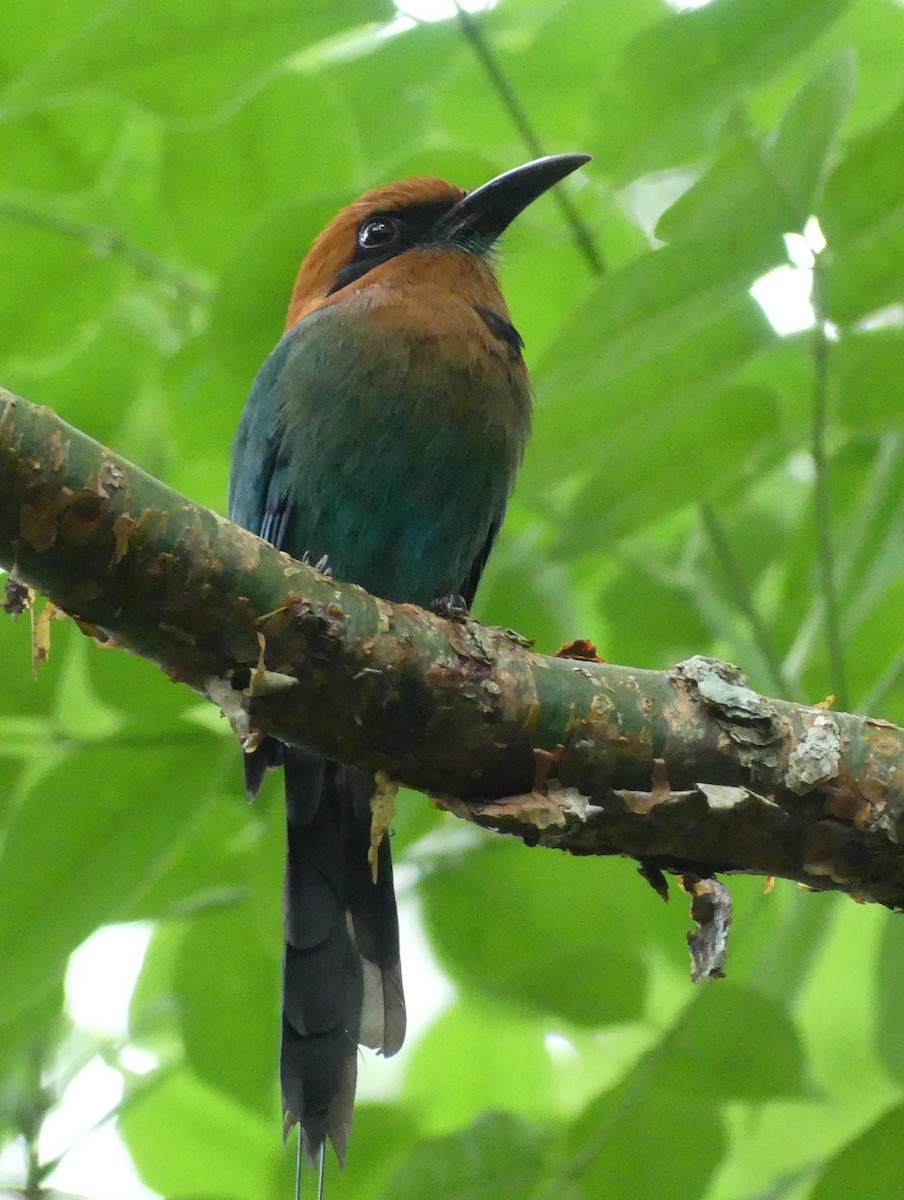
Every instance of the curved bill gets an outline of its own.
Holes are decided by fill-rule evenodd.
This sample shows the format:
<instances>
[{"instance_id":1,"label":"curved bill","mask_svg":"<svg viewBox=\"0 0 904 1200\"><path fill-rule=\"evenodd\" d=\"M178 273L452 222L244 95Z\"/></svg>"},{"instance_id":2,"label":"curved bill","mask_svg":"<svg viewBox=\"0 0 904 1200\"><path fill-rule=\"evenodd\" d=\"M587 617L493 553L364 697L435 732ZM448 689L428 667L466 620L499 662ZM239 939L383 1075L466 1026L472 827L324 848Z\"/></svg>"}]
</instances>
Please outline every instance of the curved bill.
<instances>
[{"instance_id":1,"label":"curved bill","mask_svg":"<svg viewBox=\"0 0 904 1200\"><path fill-rule=\"evenodd\" d=\"M540 158L505 172L468 194L449 212L440 219L434 232L441 239L477 238L486 245L490 245L526 207L557 183L590 160L592 156L584 153L569 153Z\"/></svg>"}]
</instances>

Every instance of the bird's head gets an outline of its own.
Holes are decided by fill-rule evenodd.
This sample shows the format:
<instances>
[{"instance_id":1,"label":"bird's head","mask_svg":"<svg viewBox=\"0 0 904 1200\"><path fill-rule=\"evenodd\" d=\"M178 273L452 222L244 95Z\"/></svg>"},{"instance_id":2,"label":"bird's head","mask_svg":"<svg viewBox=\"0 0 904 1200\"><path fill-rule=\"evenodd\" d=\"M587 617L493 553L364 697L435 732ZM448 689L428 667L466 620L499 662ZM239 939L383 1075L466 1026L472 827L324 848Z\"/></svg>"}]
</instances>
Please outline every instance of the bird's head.
<instances>
[{"instance_id":1,"label":"bird's head","mask_svg":"<svg viewBox=\"0 0 904 1200\"><path fill-rule=\"evenodd\" d=\"M510 170L469 193L437 177L417 177L369 191L340 212L317 238L301 265L293 293L286 328L385 262L417 249L459 250L483 257L489 252L500 235L523 210L547 190L589 160L590 155L574 153L541 158Z\"/></svg>"}]
</instances>

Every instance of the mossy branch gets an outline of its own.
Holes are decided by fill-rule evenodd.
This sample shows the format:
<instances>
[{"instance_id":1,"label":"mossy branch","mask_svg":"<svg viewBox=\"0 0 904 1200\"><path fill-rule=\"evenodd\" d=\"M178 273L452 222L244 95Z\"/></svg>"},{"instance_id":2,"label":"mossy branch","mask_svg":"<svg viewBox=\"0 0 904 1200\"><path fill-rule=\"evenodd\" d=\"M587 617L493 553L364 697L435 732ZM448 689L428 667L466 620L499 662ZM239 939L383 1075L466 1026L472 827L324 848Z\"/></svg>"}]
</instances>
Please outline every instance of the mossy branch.
<instances>
[{"instance_id":1,"label":"mossy branch","mask_svg":"<svg viewBox=\"0 0 904 1200\"><path fill-rule=\"evenodd\" d=\"M636 857L654 883L661 869L705 878L729 870L778 876L904 908L904 730L876 720L768 699L751 691L736 668L700 656L661 673L534 653L512 632L447 620L409 605L393 605L322 575L183 497L42 408L0 390L0 561L21 581L42 592L95 636L110 638L221 705L248 744L265 731L366 767L429 793L458 815L525 840L577 853Z\"/></svg>"}]
</instances>

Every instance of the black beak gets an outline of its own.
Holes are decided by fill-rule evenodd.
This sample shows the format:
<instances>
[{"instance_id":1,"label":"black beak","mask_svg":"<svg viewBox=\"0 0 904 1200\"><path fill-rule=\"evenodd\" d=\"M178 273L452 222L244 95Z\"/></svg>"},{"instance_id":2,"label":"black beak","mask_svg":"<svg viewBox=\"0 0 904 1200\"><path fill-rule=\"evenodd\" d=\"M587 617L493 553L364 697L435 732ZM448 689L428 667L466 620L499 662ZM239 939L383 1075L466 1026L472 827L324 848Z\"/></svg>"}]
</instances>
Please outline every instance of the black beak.
<instances>
[{"instance_id":1,"label":"black beak","mask_svg":"<svg viewBox=\"0 0 904 1200\"><path fill-rule=\"evenodd\" d=\"M472 239L484 248L489 247L524 209L554 185L590 160L590 154L570 153L540 158L503 173L465 196L453 209L441 218L433 232L437 241L455 241L466 244Z\"/></svg>"}]
</instances>

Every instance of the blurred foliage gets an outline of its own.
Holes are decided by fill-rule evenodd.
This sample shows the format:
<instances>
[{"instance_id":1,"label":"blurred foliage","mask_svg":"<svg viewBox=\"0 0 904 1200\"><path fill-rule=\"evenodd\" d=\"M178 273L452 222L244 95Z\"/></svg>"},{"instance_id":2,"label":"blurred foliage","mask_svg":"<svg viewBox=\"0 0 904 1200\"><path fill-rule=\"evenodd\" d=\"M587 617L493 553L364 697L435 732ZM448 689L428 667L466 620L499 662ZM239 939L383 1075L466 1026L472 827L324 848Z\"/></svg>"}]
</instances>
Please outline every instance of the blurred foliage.
<instances>
[{"instance_id":1,"label":"blurred foliage","mask_svg":"<svg viewBox=\"0 0 904 1200\"><path fill-rule=\"evenodd\" d=\"M904 206L904 8L895 0L719 0L687 12L656 0L504 0L472 20L545 148L594 152L595 159L567 189L606 266L593 272L553 196L532 207L506 237L501 273L537 385L536 428L516 497L478 599L479 617L519 628L547 651L576 636L592 638L609 659L659 668L696 651L739 661L759 688L809 702L845 690L850 707L904 721ZM255 370L278 336L297 262L326 219L363 188L418 171L473 186L532 155L457 18L425 23L399 19L389 0L238 0L218 6L191 0L54 0L42 6L6 0L0 109L0 381L50 407L197 500L222 509L230 439ZM340 1198L796 1200L901 1194L903 935L899 916L739 878L728 982L694 989L688 981L683 899L664 908L627 862L567 859L469 833L410 794L398 815L396 850L405 907L416 910L457 998L408 1049L401 1065L367 1061L347 1172L330 1167L329 1196ZM253 808L242 797L237 750L213 715L151 668L56 624L50 665L32 682L27 622L2 621L0 710L0 1139L13 1183L16 1139L37 1133L66 1086L95 1055L122 1072L125 1096L113 1115L143 1182L165 1197L276 1200L290 1194L293 1159L281 1146L276 1071L282 823L276 782ZM155 923L124 1038L75 1028L62 1003L67 958L95 928L138 919ZM779 333L750 290L768 272L788 303L811 281L814 251L826 318L830 525L846 683L828 654L813 458L818 332ZM428 1002L414 953L407 966L411 1009ZM155 1056L156 1069L136 1072L136 1047Z\"/></svg>"}]
</instances>

